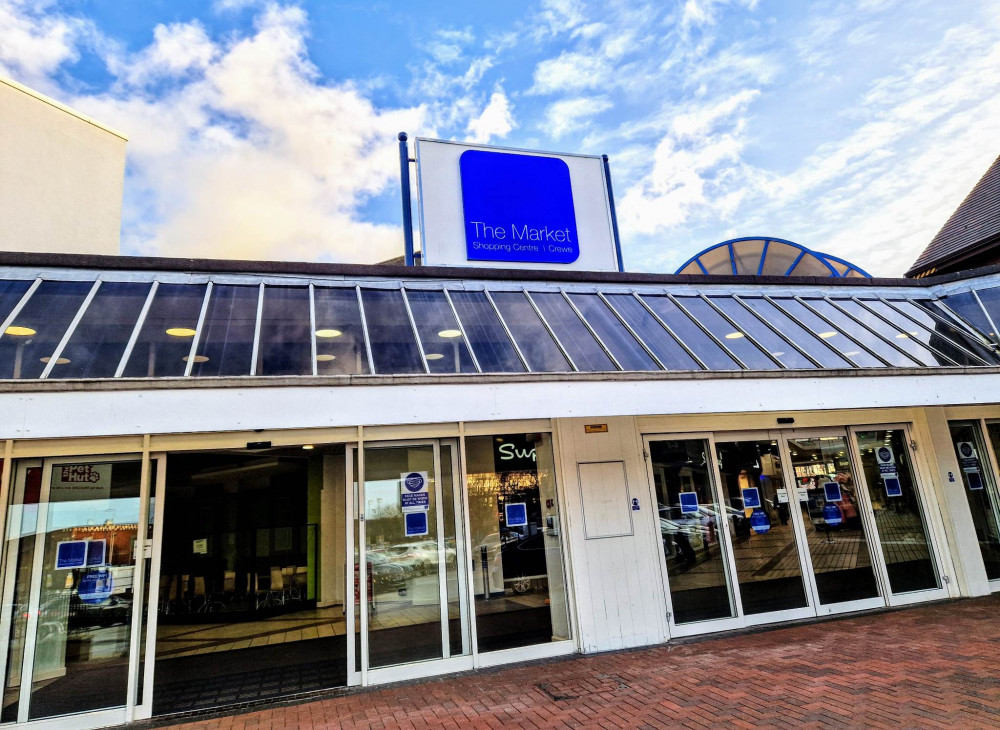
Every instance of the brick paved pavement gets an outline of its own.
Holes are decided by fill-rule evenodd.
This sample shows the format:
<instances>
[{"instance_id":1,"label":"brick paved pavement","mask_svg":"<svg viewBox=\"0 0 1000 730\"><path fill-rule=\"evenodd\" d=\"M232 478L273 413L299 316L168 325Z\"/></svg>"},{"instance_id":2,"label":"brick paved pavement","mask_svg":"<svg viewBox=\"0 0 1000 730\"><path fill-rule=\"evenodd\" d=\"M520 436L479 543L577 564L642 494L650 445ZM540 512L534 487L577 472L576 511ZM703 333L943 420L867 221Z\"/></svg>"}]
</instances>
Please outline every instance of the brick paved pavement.
<instances>
[{"instance_id":1,"label":"brick paved pavement","mask_svg":"<svg viewBox=\"0 0 1000 730\"><path fill-rule=\"evenodd\" d=\"M676 645L548 661L364 691L176 726L193 730L264 730L282 728L623 728L753 728L757 727L1000 728L1000 595Z\"/></svg>"}]
</instances>

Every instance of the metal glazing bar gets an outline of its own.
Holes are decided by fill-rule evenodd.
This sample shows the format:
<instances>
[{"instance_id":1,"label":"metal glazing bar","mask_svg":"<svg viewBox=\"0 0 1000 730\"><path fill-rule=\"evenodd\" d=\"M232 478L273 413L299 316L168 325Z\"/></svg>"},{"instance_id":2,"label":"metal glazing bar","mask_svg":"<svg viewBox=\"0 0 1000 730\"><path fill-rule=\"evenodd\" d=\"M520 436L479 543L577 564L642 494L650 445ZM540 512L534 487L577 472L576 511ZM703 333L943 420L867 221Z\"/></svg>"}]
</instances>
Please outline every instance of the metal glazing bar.
<instances>
[{"instance_id":1,"label":"metal glazing bar","mask_svg":"<svg viewBox=\"0 0 1000 730\"><path fill-rule=\"evenodd\" d=\"M543 314L526 289L522 289L523 294L549 334L573 370L578 373L579 369L566 349L561 342Z\"/></svg>"},{"instance_id":2,"label":"metal glazing bar","mask_svg":"<svg viewBox=\"0 0 1000 730\"><path fill-rule=\"evenodd\" d=\"M16 306L12 310L4 321L0 325L0 337L3 337L7 329L13 322L42 282L42 278L37 278L33 282L25 292Z\"/></svg>"},{"instance_id":3,"label":"metal glazing bar","mask_svg":"<svg viewBox=\"0 0 1000 730\"><path fill-rule=\"evenodd\" d=\"M786 366L775 356L770 353L769 349L763 345L747 331L742 328L719 307L712 302L708 297L703 294L697 295L712 309L746 338L750 342L760 350L773 362L777 365L779 369L791 369Z\"/></svg>"},{"instance_id":4,"label":"metal glazing bar","mask_svg":"<svg viewBox=\"0 0 1000 730\"><path fill-rule=\"evenodd\" d=\"M499 321L527 372L532 372L532 368L523 353L502 316L489 291L484 289L483 292Z\"/></svg>"},{"instance_id":5,"label":"metal glazing bar","mask_svg":"<svg viewBox=\"0 0 1000 730\"><path fill-rule=\"evenodd\" d=\"M374 361L363 301L360 284L355 286L362 328L369 366L369 372L372 374L377 374L374 365ZM315 341L315 332L314 334L314 343Z\"/></svg>"},{"instance_id":6,"label":"metal glazing bar","mask_svg":"<svg viewBox=\"0 0 1000 730\"><path fill-rule=\"evenodd\" d=\"M833 353L842 359L846 360L852 367L859 368L862 366L855 362L849 356L841 352L830 343L827 339L820 337L818 333L813 332L811 328L788 311L782 307L768 295L764 294L761 297L806 332L811 334L824 346ZM843 334L835 326L834 328L839 334ZM821 317L829 325L829 321ZM847 339L854 342L852 338L848 337ZM750 307L743 302L744 306ZM807 307L811 312L812 309ZM861 348L867 350L868 348ZM881 361L883 359L877 358Z\"/></svg>"},{"instance_id":7,"label":"metal glazing bar","mask_svg":"<svg viewBox=\"0 0 1000 730\"><path fill-rule=\"evenodd\" d=\"M192 340L187 362L185 368L184 377L190 376L194 363L196 351L198 345L202 334L204 322L209 304L213 288L213 282L209 281L206 286L206 290L196 327L196 332Z\"/></svg>"},{"instance_id":8,"label":"metal glazing bar","mask_svg":"<svg viewBox=\"0 0 1000 730\"><path fill-rule=\"evenodd\" d=\"M733 275L738 275L735 255L734 248L731 242L727 244L729 258L730 260L731 270Z\"/></svg>"},{"instance_id":9,"label":"metal glazing bar","mask_svg":"<svg viewBox=\"0 0 1000 730\"><path fill-rule=\"evenodd\" d=\"M878 300L888 307L916 325L921 328L944 339L955 347L971 357L985 365L989 365L994 364L988 362L978 355L970 350L954 338L936 330L932 330L926 325L920 322L901 308L893 304L892 300L887 300L881 297L877 297ZM946 325L963 334L961 330L950 323L942 317L924 308L919 309L932 318L935 322Z\"/></svg>"},{"instance_id":10,"label":"metal glazing bar","mask_svg":"<svg viewBox=\"0 0 1000 730\"><path fill-rule=\"evenodd\" d=\"M763 246L759 261L757 272L756 272L758 276L762 275L763 268L765 263L770 241L768 239L764 239Z\"/></svg>"},{"instance_id":11,"label":"metal glazing bar","mask_svg":"<svg viewBox=\"0 0 1000 730\"><path fill-rule=\"evenodd\" d=\"M794 349L800 354L819 368L823 368L823 365L800 346L774 326L740 298L740 296L734 294L729 296L735 301L745 310L770 330L783 341ZM858 367L849 360L845 361L853 367ZM802 328L807 332L808 328Z\"/></svg>"},{"instance_id":12,"label":"metal glazing bar","mask_svg":"<svg viewBox=\"0 0 1000 730\"><path fill-rule=\"evenodd\" d=\"M823 299L837 310L860 326L867 330L895 350L913 362L919 367L927 367L923 363L919 362L916 357L908 353L902 348L895 344L867 325L860 319L838 304L828 296L824 296ZM904 332L903 331L883 318L876 315L878 319L889 324L900 332ZM866 307L866 311L870 311Z\"/></svg>"},{"instance_id":13,"label":"metal glazing bar","mask_svg":"<svg viewBox=\"0 0 1000 730\"><path fill-rule=\"evenodd\" d=\"M601 339L593 328L586 320L571 299L565 290L560 288L560 293L576 315L611 360L613 364L617 367L619 371L625 370L614 355Z\"/></svg>"},{"instance_id":14,"label":"metal glazing bar","mask_svg":"<svg viewBox=\"0 0 1000 730\"><path fill-rule=\"evenodd\" d=\"M315 287L311 282L308 287L309 295L310 338L311 362L311 371L314 376L318 375L317 346L315 330L316 331Z\"/></svg>"},{"instance_id":15,"label":"metal glazing bar","mask_svg":"<svg viewBox=\"0 0 1000 730\"><path fill-rule=\"evenodd\" d=\"M262 315L265 291L265 286L262 281L259 285L258 300L256 311L255 327L252 348L252 355L250 371L249 375L258 375L259 351L261 333Z\"/></svg>"},{"instance_id":16,"label":"metal glazing bar","mask_svg":"<svg viewBox=\"0 0 1000 730\"><path fill-rule=\"evenodd\" d=\"M794 296L793 299L831 327L835 331L879 361L883 363L886 367L895 367L883 357L867 346L841 329L828 318L809 304L799 296ZM838 353L845 357L850 357L843 353Z\"/></svg>"},{"instance_id":17,"label":"metal glazing bar","mask_svg":"<svg viewBox=\"0 0 1000 730\"><path fill-rule=\"evenodd\" d=\"M96 280L68 326L53 352L48 357L48 361L38 379L46 379L56 365L59 358L65 347L94 298L101 284L101 279Z\"/></svg>"},{"instance_id":18,"label":"metal glazing bar","mask_svg":"<svg viewBox=\"0 0 1000 730\"><path fill-rule=\"evenodd\" d=\"M650 356L660 369L667 370L665 366L653 351L651 350L637 333L615 309L602 293L598 291L597 295L604 303L613 314L646 352Z\"/></svg>"},{"instance_id":19,"label":"metal glazing bar","mask_svg":"<svg viewBox=\"0 0 1000 730\"><path fill-rule=\"evenodd\" d=\"M401 286L400 290L409 321L412 329L424 368L425 373L430 373L429 365L426 359L425 353L418 330L416 326L415 322L406 292L405 286Z\"/></svg>"},{"instance_id":20,"label":"metal glazing bar","mask_svg":"<svg viewBox=\"0 0 1000 730\"><path fill-rule=\"evenodd\" d=\"M705 370L710 369L702 359L697 355L693 349L689 347L659 315L650 307L646 303L637 292L632 292L632 295L647 312L656 321L701 368Z\"/></svg>"},{"instance_id":21,"label":"metal glazing bar","mask_svg":"<svg viewBox=\"0 0 1000 730\"><path fill-rule=\"evenodd\" d=\"M944 301L937 299L929 300L931 304L941 310L947 317L951 319L952 324L963 330L969 335L974 337L985 346L993 350L998 349L998 343L992 340L986 335L979 331L979 329L961 315L952 309Z\"/></svg>"},{"instance_id":22,"label":"metal glazing bar","mask_svg":"<svg viewBox=\"0 0 1000 730\"><path fill-rule=\"evenodd\" d=\"M468 338L465 328L458 314L453 302L447 289L442 289L443 293L448 304L457 323L463 339L466 345L478 373L482 372L481 366Z\"/></svg>"},{"instance_id":23,"label":"metal glazing bar","mask_svg":"<svg viewBox=\"0 0 1000 730\"><path fill-rule=\"evenodd\" d=\"M750 368L717 337L695 317L671 294L667 292L666 296L675 306L678 310L688 317L700 330L714 342L738 364L743 370L750 370Z\"/></svg>"},{"instance_id":24,"label":"metal glazing bar","mask_svg":"<svg viewBox=\"0 0 1000 730\"><path fill-rule=\"evenodd\" d=\"M786 271L784 276L790 276L791 273L805 255L806 251L803 249L798 255L795 259L791 265Z\"/></svg>"},{"instance_id":25,"label":"metal glazing bar","mask_svg":"<svg viewBox=\"0 0 1000 730\"><path fill-rule=\"evenodd\" d=\"M131 355L151 306L159 286L159 282L154 280L146 299L141 309L116 371L113 377L118 378L122 377L125 368Z\"/></svg>"},{"instance_id":26,"label":"metal glazing bar","mask_svg":"<svg viewBox=\"0 0 1000 730\"><path fill-rule=\"evenodd\" d=\"M865 304L863 300L858 298L851 298L855 303L889 326L894 328L909 338L912 336L907 331L902 329L899 325L893 322L869 306ZM959 365L954 359L928 344L923 343L915 339L916 344L949 361L954 365ZM925 329L923 326L917 323L918 326ZM838 305L834 303L840 309L844 309Z\"/></svg>"},{"instance_id":27,"label":"metal glazing bar","mask_svg":"<svg viewBox=\"0 0 1000 730\"><path fill-rule=\"evenodd\" d=\"M993 319L989 311L982 302L977 290L973 289L971 291L976 301L979 305L996 336L1000 339L1000 328L999 330L996 323Z\"/></svg>"}]
</instances>

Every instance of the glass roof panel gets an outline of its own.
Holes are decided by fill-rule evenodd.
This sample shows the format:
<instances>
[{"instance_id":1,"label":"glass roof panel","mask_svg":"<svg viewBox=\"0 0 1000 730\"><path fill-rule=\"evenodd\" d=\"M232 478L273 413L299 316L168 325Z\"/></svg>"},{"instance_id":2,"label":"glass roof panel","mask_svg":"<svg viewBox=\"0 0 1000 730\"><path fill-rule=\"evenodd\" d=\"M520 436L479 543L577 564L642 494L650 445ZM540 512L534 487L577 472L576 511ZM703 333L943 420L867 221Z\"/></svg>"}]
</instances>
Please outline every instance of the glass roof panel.
<instances>
[{"instance_id":1,"label":"glass roof panel","mask_svg":"<svg viewBox=\"0 0 1000 730\"><path fill-rule=\"evenodd\" d=\"M864 345L894 366L901 367L913 367L922 361L910 358L889 345L872 330L870 323L859 324L832 305L822 300L808 298L807 302L821 315L832 322L840 330ZM873 315L868 314L867 320L875 319Z\"/></svg>"},{"instance_id":2,"label":"glass roof panel","mask_svg":"<svg viewBox=\"0 0 1000 730\"><path fill-rule=\"evenodd\" d=\"M978 289L977 292L978 296L993 322L1000 328L1000 287L992 287L994 288Z\"/></svg>"},{"instance_id":3,"label":"glass roof panel","mask_svg":"<svg viewBox=\"0 0 1000 730\"><path fill-rule=\"evenodd\" d=\"M647 295L641 298L656 314L710 370L738 370L742 369L738 363L706 334L683 312L668 298L664 296Z\"/></svg>"},{"instance_id":4,"label":"glass roof panel","mask_svg":"<svg viewBox=\"0 0 1000 730\"><path fill-rule=\"evenodd\" d=\"M425 372L423 364L403 298L400 290L362 289L362 299L375 368L376 374L400 374Z\"/></svg>"},{"instance_id":5,"label":"glass roof panel","mask_svg":"<svg viewBox=\"0 0 1000 730\"><path fill-rule=\"evenodd\" d=\"M856 301L845 299L836 299L836 303L860 321L867 327L904 350L920 363L926 365L953 365L948 359L931 351L920 342L920 329L898 314L894 316L892 325L887 323Z\"/></svg>"},{"instance_id":6,"label":"glass roof panel","mask_svg":"<svg viewBox=\"0 0 1000 730\"><path fill-rule=\"evenodd\" d=\"M493 307L483 292L451 291L450 295L464 327L472 348L483 372L524 372L525 368Z\"/></svg>"},{"instance_id":7,"label":"glass roof panel","mask_svg":"<svg viewBox=\"0 0 1000 730\"><path fill-rule=\"evenodd\" d=\"M477 369L464 339L456 317L443 291L406 290L406 294L431 373L476 373Z\"/></svg>"},{"instance_id":8,"label":"glass roof panel","mask_svg":"<svg viewBox=\"0 0 1000 730\"><path fill-rule=\"evenodd\" d=\"M789 274L791 276L806 276L829 277L833 275L829 267L819 257L808 251L798 262Z\"/></svg>"},{"instance_id":9,"label":"glass roof panel","mask_svg":"<svg viewBox=\"0 0 1000 730\"><path fill-rule=\"evenodd\" d=\"M185 374L186 361L196 329L206 290L206 285L174 284L160 284L155 295L123 373L124 377L179 377Z\"/></svg>"},{"instance_id":10,"label":"glass roof panel","mask_svg":"<svg viewBox=\"0 0 1000 730\"><path fill-rule=\"evenodd\" d=\"M580 371L614 371L618 369L610 358L561 294L553 292L535 292L530 295L555 334Z\"/></svg>"},{"instance_id":11,"label":"glass roof panel","mask_svg":"<svg viewBox=\"0 0 1000 730\"><path fill-rule=\"evenodd\" d=\"M765 299L756 297L741 297L742 301L760 315L770 324L795 343L824 367L841 369L852 367L851 362L840 356L811 331L798 324L784 312ZM733 305L740 306L737 302L720 297L720 301L731 301Z\"/></svg>"},{"instance_id":12,"label":"glass roof panel","mask_svg":"<svg viewBox=\"0 0 1000 730\"><path fill-rule=\"evenodd\" d=\"M941 301L951 310L988 337L1000 342L998 335L990 325L987 316L972 292L962 292L948 296Z\"/></svg>"},{"instance_id":13,"label":"glass roof panel","mask_svg":"<svg viewBox=\"0 0 1000 730\"><path fill-rule=\"evenodd\" d=\"M742 330L752 337L774 357L778 359L784 367L795 369L814 369L815 365L789 344L773 332L737 301L730 297L710 297L711 301L728 315Z\"/></svg>"},{"instance_id":14,"label":"glass roof panel","mask_svg":"<svg viewBox=\"0 0 1000 730\"><path fill-rule=\"evenodd\" d=\"M0 378L31 379L38 378L93 285L93 282L43 281L26 304L0 336Z\"/></svg>"},{"instance_id":15,"label":"glass roof panel","mask_svg":"<svg viewBox=\"0 0 1000 730\"><path fill-rule=\"evenodd\" d=\"M3 322L20 300L30 286L32 282L27 280L0 280L0 325Z\"/></svg>"},{"instance_id":16,"label":"glass roof panel","mask_svg":"<svg viewBox=\"0 0 1000 730\"><path fill-rule=\"evenodd\" d=\"M787 314L809 329L812 333L851 361L861 367L885 367L884 363L867 352L856 342L842 332L825 321L799 302L790 298L776 298L772 300ZM757 307L757 300L753 300L752 306Z\"/></svg>"},{"instance_id":17,"label":"glass roof panel","mask_svg":"<svg viewBox=\"0 0 1000 730\"><path fill-rule=\"evenodd\" d=\"M796 260L802 252L802 248L771 240L769 244L761 274L766 275L784 276L788 270Z\"/></svg>"},{"instance_id":18,"label":"glass roof panel","mask_svg":"<svg viewBox=\"0 0 1000 730\"><path fill-rule=\"evenodd\" d=\"M357 294L355 288L337 287L333 288L315 287L314 292L317 374L324 375L369 374L370 370Z\"/></svg>"},{"instance_id":19,"label":"glass roof panel","mask_svg":"<svg viewBox=\"0 0 1000 730\"><path fill-rule=\"evenodd\" d=\"M686 266L677 272L679 274L695 274L700 275L704 273L701 268L696 261L692 261Z\"/></svg>"},{"instance_id":20,"label":"glass roof panel","mask_svg":"<svg viewBox=\"0 0 1000 730\"><path fill-rule=\"evenodd\" d=\"M924 314L927 320L933 320L932 314L944 320L948 325L944 325L935 319L935 326L938 331L950 332L951 339L961 344L990 363L996 354L986 347L982 340L967 330L961 323L955 322L953 318L933 301L927 300L916 300L911 302L904 300L893 300L893 304L902 308L908 313L912 308ZM979 332L983 338L989 340L987 332ZM970 327L974 331L978 331L974 327Z\"/></svg>"},{"instance_id":21,"label":"glass roof panel","mask_svg":"<svg viewBox=\"0 0 1000 730\"><path fill-rule=\"evenodd\" d=\"M682 306L717 338L751 370L769 370L778 369L778 365L750 341L743 332L735 328L712 308L708 303L697 297L677 297L678 303Z\"/></svg>"},{"instance_id":22,"label":"glass roof panel","mask_svg":"<svg viewBox=\"0 0 1000 730\"><path fill-rule=\"evenodd\" d=\"M523 292L491 292L491 296L504 321L532 370L536 372L564 372L573 371L571 366L540 319Z\"/></svg>"},{"instance_id":23,"label":"glass roof panel","mask_svg":"<svg viewBox=\"0 0 1000 730\"><path fill-rule=\"evenodd\" d=\"M115 375L150 289L151 283L105 282L101 285L49 374L48 378L109 378Z\"/></svg>"},{"instance_id":24,"label":"glass roof panel","mask_svg":"<svg viewBox=\"0 0 1000 730\"><path fill-rule=\"evenodd\" d=\"M639 336L669 370L702 370L701 366L689 355L677 341L635 297L629 294L608 294L607 299L619 314Z\"/></svg>"},{"instance_id":25,"label":"glass roof panel","mask_svg":"<svg viewBox=\"0 0 1000 730\"><path fill-rule=\"evenodd\" d=\"M260 290L258 286L230 285L215 284L212 290L206 315L195 353L191 374L196 377L217 376L237 376L250 374L259 294Z\"/></svg>"},{"instance_id":26,"label":"glass roof panel","mask_svg":"<svg viewBox=\"0 0 1000 730\"><path fill-rule=\"evenodd\" d=\"M736 263L737 273L743 275L756 275L760 264L760 260L764 250L764 240L760 240L738 241L733 243L733 257Z\"/></svg>"},{"instance_id":27,"label":"glass roof panel","mask_svg":"<svg viewBox=\"0 0 1000 730\"><path fill-rule=\"evenodd\" d=\"M569 296L584 318L609 350L624 370L632 371L651 370L659 370L660 368L609 308L596 294L573 294Z\"/></svg>"},{"instance_id":28,"label":"glass roof panel","mask_svg":"<svg viewBox=\"0 0 1000 730\"><path fill-rule=\"evenodd\" d=\"M698 255L698 259L709 275L733 275L733 269L728 245L721 245L703 252Z\"/></svg>"},{"instance_id":29,"label":"glass roof panel","mask_svg":"<svg viewBox=\"0 0 1000 730\"><path fill-rule=\"evenodd\" d=\"M312 375L312 351L310 323L309 287L265 286L260 327L258 358L256 375Z\"/></svg>"},{"instance_id":30,"label":"glass roof panel","mask_svg":"<svg viewBox=\"0 0 1000 730\"><path fill-rule=\"evenodd\" d=\"M979 348L952 326L935 320L927 311L910 302L902 301L892 303L893 307L883 301L865 299L865 304L883 316L903 327L919 342L937 350L961 365L973 366L984 365L983 360L990 365L998 361L983 348ZM898 310L902 311L908 318L901 316Z\"/></svg>"}]
</instances>

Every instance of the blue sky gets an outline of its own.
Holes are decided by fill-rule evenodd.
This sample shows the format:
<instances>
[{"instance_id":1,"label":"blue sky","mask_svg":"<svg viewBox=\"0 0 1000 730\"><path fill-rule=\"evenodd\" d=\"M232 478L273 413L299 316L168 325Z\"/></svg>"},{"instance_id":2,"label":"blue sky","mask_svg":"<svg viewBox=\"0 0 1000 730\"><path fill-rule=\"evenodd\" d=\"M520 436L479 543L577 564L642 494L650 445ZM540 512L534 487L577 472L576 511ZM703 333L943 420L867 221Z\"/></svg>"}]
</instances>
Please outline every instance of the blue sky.
<instances>
[{"instance_id":1,"label":"blue sky","mask_svg":"<svg viewBox=\"0 0 1000 730\"><path fill-rule=\"evenodd\" d=\"M64 2L0 0L0 71L129 134L122 244L125 254L373 262L402 253L395 134L402 129L417 135L610 156L627 269L669 272L703 247L736 236L767 235L789 239L851 260L876 275L901 275L1000 151L1000 4L974 1L858 0L851 2L770 2L766 0L679 0L675 2L586 2L582 0L514 0L507 2L314 2L73 0Z\"/></svg>"}]
</instances>

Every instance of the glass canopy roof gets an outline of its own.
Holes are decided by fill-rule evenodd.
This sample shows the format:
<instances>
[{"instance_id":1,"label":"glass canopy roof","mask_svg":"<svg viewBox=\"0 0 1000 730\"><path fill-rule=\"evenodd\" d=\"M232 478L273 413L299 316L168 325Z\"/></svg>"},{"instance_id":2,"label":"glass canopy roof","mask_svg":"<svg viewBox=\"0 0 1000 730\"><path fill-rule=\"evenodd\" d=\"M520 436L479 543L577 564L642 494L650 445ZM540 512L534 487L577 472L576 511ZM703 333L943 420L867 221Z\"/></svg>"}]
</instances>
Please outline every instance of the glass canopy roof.
<instances>
[{"instance_id":1,"label":"glass canopy roof","mask_svg":"<svg viewBox=\"0 0 1000 730\"><path fill-rule=\"evenodd\" d=\"M835 256L811 250L795 242L769 237L746 237L726 241L710 246L689 259L677 270L677 274L796 276L870 278L869 274L853 264Z\"/></svg>"},{"instance_id":2,"label":"glass canopy roof","mask_svg":"<svg viewBox=\"0 0 1000 730\"><path fill-rule=\"evenodd\" d=\"M131 378L446 373L477 373L831 369L1000 365L996 322L1000 322L1000 286L935 296L922 287L805 287L644 285L478 281L298 279L143 272L96 272L60 270L36 279L0 279L0 379Z\"/></svg>"}]
</instances>

